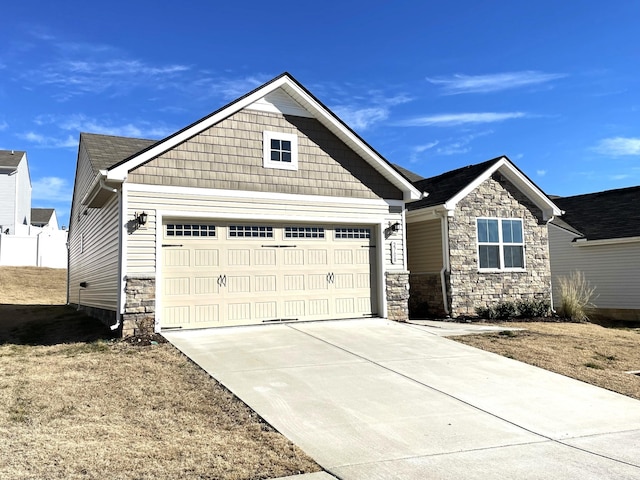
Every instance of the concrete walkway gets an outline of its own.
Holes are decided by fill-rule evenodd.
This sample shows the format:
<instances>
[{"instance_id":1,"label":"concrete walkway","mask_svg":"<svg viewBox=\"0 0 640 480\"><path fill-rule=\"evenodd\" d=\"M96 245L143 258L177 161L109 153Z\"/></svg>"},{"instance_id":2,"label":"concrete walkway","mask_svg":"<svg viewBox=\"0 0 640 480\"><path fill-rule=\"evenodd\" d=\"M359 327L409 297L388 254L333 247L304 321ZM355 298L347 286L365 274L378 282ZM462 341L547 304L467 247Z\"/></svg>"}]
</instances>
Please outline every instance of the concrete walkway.
<instances>
[{"instance_id":1,"label":"concrete walkway","mask_svg":"<svg viewBox=\"0 0 640 480\"><path fill-rule=\"evenodd\" d=\"M168 332L165 337L317 461L326 470L339 479L580 479L640 479L640 402L636 400L509 359L462 345L434 333L434 327L390 322L379 319L353 320Z\"/></svg>"}]
</instances>

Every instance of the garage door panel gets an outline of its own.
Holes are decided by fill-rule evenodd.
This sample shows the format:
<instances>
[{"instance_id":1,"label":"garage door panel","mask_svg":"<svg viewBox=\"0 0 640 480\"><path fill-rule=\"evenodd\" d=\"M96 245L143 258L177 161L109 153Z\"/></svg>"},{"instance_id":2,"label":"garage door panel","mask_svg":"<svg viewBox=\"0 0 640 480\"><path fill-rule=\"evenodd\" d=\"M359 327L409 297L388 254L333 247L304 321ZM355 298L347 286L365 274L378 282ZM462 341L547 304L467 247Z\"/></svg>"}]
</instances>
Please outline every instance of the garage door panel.
<instances>
[{"instance_id":1,"label":"garage door panel","mask_svg":"<svg viewBox=\"0 0 640 480\"><path fill-rule=\"evenodd\" d=\"M276 275L258 275L254 277L255 291L256 293L267 292L276 292L277 286Z\"/></svg>"},{"instance_id":2,"label":"garage door panel","mask_svg":"<svg viewBox=\"0 0 640 480\"><path fill-rule=\"evenodd\" d=\"M311 249L307 251L308 265L328 265L328 253L326 249Z\"/></svg>"},{"instance_id":3,"label":"garage door panel","mask_svg":"<svg viewBox=\"0 0 640 480\"><path fill-rule=\"evenodd\" d=\"M228 226L216 225L215 236L197 237L167 238L167 244L163 251L161 318L162 327L198 328L289 320L306 320L356 317L375 314L377 303L373 289L376 260L374 246L368 229L347 229L339 235L332 227L292 227L289 237L285 226ZM198 226L190 220L191 229Z\"/></svg>"},{"instance_id":4,"label":"garage door panel","mask_svg":"<svg viewBox=\"0 0 640 480\"><path fill-rule=\"evenodd\" d=\"M194 252L194 265L200 267L210 267L219 266L219 253L218 249L195 249Z\"/></svg>"},{"instance_id":5,"label":"garage door panel","mask_svg":"<svg viewBox=\"0 0 640 480\"><path fill-rule=\"evenodd\" d=\"M276 266L276 252L274 249L264 248L254 249L254 264L260 266Z\"/></svg>"},{"instance_id":6,"label":"garage door panel","mask_svg":"<svg viewBox=\"0 0 640 480\"><path fill-rule=\"evenodd\" d=\"M215 294L219 293L219 277L196 277L194 280L194 293L197 295L206 295Z\"/></svg>"},{"instance_id":7,"label":"garage door panel","mask_svg":"<svg viewBox=\"0 0 640 480\"><path fill-rule=\"evenodd\" d=\"M194 306L194 320L196 324L199 324L215 322L220 322L219 305L215 304L211 304L207 305L198 305Z\"/></svg>"},{"instance_id":8,"label":"garage door panel","mask_svg":"<svg viewBox=\"0 0 640 480\"><path fill-rule=\"evenodd\" d=\"M176 249L165 249L164 256L164 266L169 267L185 267L190 265L190 251L185 249L184 250Z\"/></svg>"},{"instance_id":9,"label":"garage door panel","mask_svg":"<svg viewBox=\"0 0 640 480\"><path fill-rule=\"evenodd\" d=\"M229 267L242 266L250 266L250 255L251 251L248 249L228 249L227 264Z\"/></svg>"},{"instance_id":10,"label":"garage door panel","mask_svg":"<svg viewBox=\"0 0 640 480\"><path fill-rule=\"evenodd\" d=\"M242 294L251 292L251 276L247 275L240 276L230 275L227 278L227 291L231 294Z\"/></svg>"},{"instance_id":11,"label":"garage door panel","mask_svg":"<svg viewBox=\"0 0 640 480\"><path fill-rule=\"evenodd\" d=\"M287 266L299 266L304 265L305 250L300 249L288 249L283 252L283 264Z\"/></svg>"}]
</instances>

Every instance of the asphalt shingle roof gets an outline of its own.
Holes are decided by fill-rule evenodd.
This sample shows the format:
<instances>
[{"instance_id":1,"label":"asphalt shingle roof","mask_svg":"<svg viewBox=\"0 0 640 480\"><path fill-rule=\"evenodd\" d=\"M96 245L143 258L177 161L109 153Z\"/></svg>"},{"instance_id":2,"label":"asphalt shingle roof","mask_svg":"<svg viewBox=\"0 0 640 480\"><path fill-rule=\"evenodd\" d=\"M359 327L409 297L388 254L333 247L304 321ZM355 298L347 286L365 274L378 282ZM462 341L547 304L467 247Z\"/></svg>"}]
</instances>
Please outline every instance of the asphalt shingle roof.
<instances>
[{"instance_id":1,"label":"asphalt shingle roof","mask_svg":"<svg viewBox=\"0 0 640 480\"><path fill-rule=\"evenodd\" d=\"M31 208L31 223L43 223L45 224L49 222L53 214L54 210L53 208Z\"/></svg>"},{"instance_id":2,"label":"asphalt shingle roof","mask_svg":"<svg viewBox=\"0 0 640 480\"><path fill-rule=\"evenodd\" d=\"M26 152L22 151L0 150L0 167L8 167L12 168L17 167L19 163L22 159Z\"/></svg>"},{"instance_id":3,"label":"asphalt shingle roof","mask_svg":"<svg viewBox=\"0 0 640 480\"><path fill-rule=\"evenodd\" d=\"M437 176L419 180L413 182L415 187L421 191L426 191L429 195L424 199L410 203L407 206L408 210L415 210L432 206L443 204L462 190L474 180L502 158L498 157L475 165L471 165L447 172Z\"/></svg>"},{"instance_id":4,"label":"asphalt shingle roof","mask_svg":"<svg viewBox=\"0 0 640 480\"><path fill-rule=\"evenodd\" d=\"M626 188L573 196L556 198L552 201L565 212L561 219L580 232L589 240L595 240L633 237L640 236L640 186Z\"/></svg>"},{"instance_id":5,"label":"asphalt shingle roof","mask_svg":"<svg viewBox=\"0 0 640 480\"><path fill-rule=\"evenodd\" d=\"M87 151L94 173L102 169L106 169L141 151L156 143L158 140L141 139L97 134L81 133L81 141Z\"/></svg>"}]
</instances>

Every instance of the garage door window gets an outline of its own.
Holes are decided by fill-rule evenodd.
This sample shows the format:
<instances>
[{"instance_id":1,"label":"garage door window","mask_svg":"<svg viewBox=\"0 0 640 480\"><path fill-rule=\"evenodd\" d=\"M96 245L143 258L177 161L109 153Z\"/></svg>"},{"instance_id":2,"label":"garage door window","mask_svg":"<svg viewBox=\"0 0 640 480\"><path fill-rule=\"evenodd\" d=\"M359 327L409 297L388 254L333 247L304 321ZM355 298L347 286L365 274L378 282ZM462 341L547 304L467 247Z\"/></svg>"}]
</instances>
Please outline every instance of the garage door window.
<instances>
[{"instance_id":1,"label":"garage door window","mask_svg":"<svg viewBox=\"0 0 640 480\"><path fill-rule=\"evenodd\" d=\"M324 228L320 227L285 227L285 238L291 238L302 239L306 238L313 239L318 239L325 238L325 232Z\"/></svg>"},{"instance_id":2,"label":"garage door window","mask_svg":"<svg viewBox=\"0 0 640 480\"><path fill-rule=\"evenodd\" d=\"M201 224L167 224L166 229L166 237L216 237L216 229L215 225Z\"/></svg>"},{"instance_id":3,"label":"garage door window","mask_svg":"<svg viewBox=\"0 0 640 480\"><path fill-rule=\"evenodd\" d=\"M335 239L367 239L371 238L371 229L367 228L335 228Z\"/></svg>"},{"instance_id":4,"label":"garage door window","mask_svg":"<svg viewBox=\"0 0 640 480\"><path fill-rule=\"evenodd\" d=\"M251 226L233 225L229 227L229 238L273 238L273 227L263 226Z\"/></svg>"}]
</instances>

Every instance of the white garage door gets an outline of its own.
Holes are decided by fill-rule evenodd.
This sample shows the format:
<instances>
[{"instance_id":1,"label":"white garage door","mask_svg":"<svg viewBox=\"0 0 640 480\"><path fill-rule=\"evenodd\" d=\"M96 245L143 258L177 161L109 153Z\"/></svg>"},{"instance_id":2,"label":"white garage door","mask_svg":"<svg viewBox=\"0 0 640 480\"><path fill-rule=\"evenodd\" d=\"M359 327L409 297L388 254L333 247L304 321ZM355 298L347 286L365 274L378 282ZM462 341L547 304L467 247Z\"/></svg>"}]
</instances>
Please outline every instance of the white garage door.
<instances>
[{"instance_id":1,"label":"white garage door","mask_svg":"<svg viewBox=\"0 0 640 480\"><path fill-rule=\"evenodd\" d=\"M201 223L168 220L163 226L162 259L161 328L201 328L283 321L349 318L377 315L375 272L376 268L374 227L317 225L272 225L241 223Z\"/></svg>"}]
</instances>

